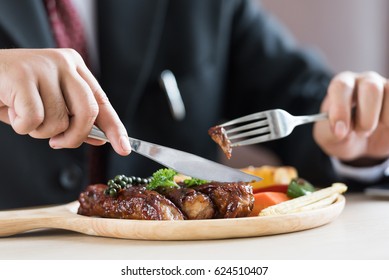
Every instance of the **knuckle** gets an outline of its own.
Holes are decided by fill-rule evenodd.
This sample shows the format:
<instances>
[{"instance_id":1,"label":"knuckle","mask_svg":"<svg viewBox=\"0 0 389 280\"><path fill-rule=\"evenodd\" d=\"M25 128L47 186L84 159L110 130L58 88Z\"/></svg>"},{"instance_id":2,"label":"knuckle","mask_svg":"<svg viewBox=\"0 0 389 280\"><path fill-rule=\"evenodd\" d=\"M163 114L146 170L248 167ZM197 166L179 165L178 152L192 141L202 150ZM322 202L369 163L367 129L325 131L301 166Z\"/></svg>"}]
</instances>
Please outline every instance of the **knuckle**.
<instances>
[{"instance_id":1,"label":"knuckle","mask_svg":"<svg viewBox=\"0 0 389 280\"><path fill-rule=\"evenodd\" d=\"M345 76L340 75L338 76L337 76L331 81L329 89L329 93L332 94L338 94L342 92L352 92L354 88L354 81L351 79L343 77Z\"/></svg>"},{"instance_id":2,"label":"knuckle","mask_svg":"<svg viewBox=\"0 0 389 280\"><path fill-rule=\"evenodd\" d=\"M58 49L50 49L49 51L51 58L55 61L62 67L66 69L69 68L67 69L73 68L74 62L75 61L76 61L81 57L78 53L78 52L73 49L69 48L62 48Z\"/></svg>"},{"instance_id":3,"label":"knuckle","mask_svg":"<svg viewBox=\"0 0 389 280\"><path fill-rule=\"evenodd\" d=\"M44 122L44 117L45 119L44 112L42 111L33 111L29 116L27 121L29 125L29 126L33 127L37 127Z\"/></svg>"},{"instance_id":4,"label":"knuckle","mask_svg":"<svg viewBox=\"0 0 389 280\"><path fill-rule=\"evenodd\" d=\"M13 123L12 126L13 130L18 134L22 135L29 134L29 133L31 130L27 127L21 124L17 124Z\"/></svg>"},{"instance_id":5,"label":"knuckle","mask_svg":"<svg viewBox=\"0 0 389 280\"><path fill-rule=\"evenodd\" d=\"M81 56L75 49L70 48L66 48L64 49L63 50L63 51L66 57L70 60L74 61L79 62L83 60Z\"/></svg>"},{"instance_id":6,"label":"knuckle","mask_svg":"<svg viewBox=\"0 0 389 280\"><path fill-rule=\"evenodd\" d=\"M377 72L371 71L367 71L363 73L362 76L364 78L366 78L377 79L377 80L382 78Z\"/></svg>"},{"instance_id":7,"label":"knuckle","mask_svg":"<svg viewBox=\"0 0 389 280\"><path fill-rule=\"evenodd\" d=\"M86 131L87 127L91 127L94 123L99 113L99 107L97 103L93 102L86 106L82 113L80 113L76 116L78 116L78 120L76 125L75 126L82 128L82 131Z\"/></svg>"},{"instance_id":8,"label":"knuckle","mask_svg":"<svg viewBox=\"0 0 389 280\"><path fill-rule=\"evenodd\" d=\"M94 121L97 117L99 113L99 107L98 103L94 102L88 106L88 111L86 113L86 118L90 121L89 123Z\"/></svg>"},{"instance_id":9,"label":"knuckle","mask_svg":"<svg viewBox=\"0 0 389 280\"><path fill-rule=\"evenodd\" d=\"M30 134L32 137L37 138L43 139L50 138L66 131L69 126L69 121L68 116L60 112L55 116L51 116L46 119L32 132Z\"/></svg>"},{"instance_id":10,"label":"knuckle","mask_svg":"<svg viewBox=\"0 0 389 280\"><path fill-rule=\"evenodd\" d=\"M36 113L32 113L29 117L12 124L12 126L16 133L24 135L24 134L28 134L35 130L38 127L43 123L44 117L42 114Z\"/></svg>"},{"instance_id":11,"label":"knuckle","mask_svg":"<svg viewBox=\"0 0 389 280\"><path fill-rule=\"evenodd\" d=\"M67 56L65 51L63 50L65 49L51 49L50 52L50 56L52 60L56 62L59 66L65 67L70 65L68 56Z\"/></svg>"},{"instance_id":12,"label":"knuckle","mask_svg":"<svg viewBox=\"0 0 389 280\"><path fill-rule=\"evenodd\" d=\"M108 97L105 93L101 88L98 88L94 90L93 91L96 98L97 103L100 105L105 105L110 104L109 98Z\"/></svg>"}]
</instances>

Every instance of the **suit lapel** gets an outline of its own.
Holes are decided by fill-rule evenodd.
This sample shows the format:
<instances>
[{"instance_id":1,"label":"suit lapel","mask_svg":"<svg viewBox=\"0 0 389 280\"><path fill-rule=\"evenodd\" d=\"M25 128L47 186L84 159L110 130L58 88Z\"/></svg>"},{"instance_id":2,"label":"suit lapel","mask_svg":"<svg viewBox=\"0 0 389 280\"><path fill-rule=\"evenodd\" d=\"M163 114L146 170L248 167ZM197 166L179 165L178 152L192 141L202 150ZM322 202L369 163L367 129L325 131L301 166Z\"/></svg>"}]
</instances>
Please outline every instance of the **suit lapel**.
<instances>
[{"instance_id":1,"label":"suit lapel","mask_svg":"<svg viewBox=\"0 0 389 280\"><path fill-rule=\"evenodd\" d=\"M158 48L167 10L168 0L143 0L109 1L99 0L98 7L100 50L101 74L102 83L117 111L124 117L126 112L134 112L147 81L150 75ZM126 113L126 118L130 116Z\"/></svg>"},{"instance_id":2,"label":"suit lapel","mask_svg":"<svg viewBox=\"0 0 389 280\"><path fill-rule=\"evenodd\" d=\"M8 34L12 41L12 43L9 47L33 48L54 47L55 45L47 18L45 9L42 1L20 0L0 0L0 23L5 32Z\"/></svg>"}]
</instances>

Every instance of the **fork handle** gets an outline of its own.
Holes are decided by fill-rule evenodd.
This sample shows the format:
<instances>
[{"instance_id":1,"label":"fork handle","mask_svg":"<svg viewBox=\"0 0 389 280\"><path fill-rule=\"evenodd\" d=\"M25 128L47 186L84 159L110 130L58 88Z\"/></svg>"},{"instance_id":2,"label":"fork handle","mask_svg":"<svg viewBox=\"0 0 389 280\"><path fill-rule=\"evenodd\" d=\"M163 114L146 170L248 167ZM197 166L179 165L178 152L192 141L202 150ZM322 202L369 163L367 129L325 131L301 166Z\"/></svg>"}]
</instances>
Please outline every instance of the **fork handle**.
<instances>
[{"instance_id":1,"label":"fork handle","mask_svg":"<svg viewBox=\"0 0 389 280\"><path fill-rule=\"evenodd\" d=\"M294 121L296 126L299 125L315 122L328 119L328 113L326 112L322 113L312 115L300 116L296 116Z\"/></svg>"}]
</instances>

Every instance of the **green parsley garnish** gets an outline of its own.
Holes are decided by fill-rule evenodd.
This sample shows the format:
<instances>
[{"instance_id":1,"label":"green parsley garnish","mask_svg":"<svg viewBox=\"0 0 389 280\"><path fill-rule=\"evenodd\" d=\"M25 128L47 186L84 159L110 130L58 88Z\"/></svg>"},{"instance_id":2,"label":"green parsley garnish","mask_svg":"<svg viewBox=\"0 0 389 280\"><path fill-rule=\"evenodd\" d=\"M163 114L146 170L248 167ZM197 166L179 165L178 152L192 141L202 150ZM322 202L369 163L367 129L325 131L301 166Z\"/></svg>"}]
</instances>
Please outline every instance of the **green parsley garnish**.
<instances>
[{"instance_id":1,"label":"green parsley garnish","mask_svg":"<svg viewBox=\"0 0 389 280\"><path fill-rule=\"evenodd\" d=\"M210 181L194 178L190 178L192 179L186 179L184 180L184 184L188 187L194 186L197 185L201 185L209 182Z\"/></svg>"},{"instance_id":2,"label":"green parsley garnish","mask_svg":"<svg viewBox=\"0 0 389 280\"><path fill-rule=\"evenodd\" d=\"M154 173L153 174L151 179L147 187L147 189L152 190L158 187L179 187L179 186L174 180L174 176L177 175L177 172L171 169L165 168L167 169L160 169Z\"/></svg>"}]
</instances>

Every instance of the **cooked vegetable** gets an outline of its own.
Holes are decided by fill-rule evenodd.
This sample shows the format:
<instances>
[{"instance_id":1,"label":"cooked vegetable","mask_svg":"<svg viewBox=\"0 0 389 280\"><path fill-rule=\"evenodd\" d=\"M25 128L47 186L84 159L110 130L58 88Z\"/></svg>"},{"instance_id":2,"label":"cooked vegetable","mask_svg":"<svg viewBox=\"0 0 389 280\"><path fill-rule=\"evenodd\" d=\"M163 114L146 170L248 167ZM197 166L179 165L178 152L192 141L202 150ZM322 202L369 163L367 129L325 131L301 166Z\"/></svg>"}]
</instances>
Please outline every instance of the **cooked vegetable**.
<instances>
[{"instance_id":1,"label":"cooked vegetable","mask_svg":"<svg viewBox=\"0 0 389 280\"><path fill-rule=\"evenodd\" d=\"M299 211L297 210L301 208L314 203L331 196L334 194L339 194L343 193L347 191L347 186L342 183L335 183L331 186L323 189L321 189L309 194L292 199L264 209L260 212L259 216L277 215L281 215Z\"/></svg>"},{"instance_id":2,"label":"cooked vegetable","mask_svg":"<svg viewBox=\"0 0 389 280\"><path fill-rule=\"evenodd\" d=\"M292 211L292 213L296 212L300 212L304 211L317 209L326 206L330 205L335 202L339 195L339 193L335 193L331 195L330 196L313 203L304 206Z\"/></svg>"},{"instance_id":3,"label":"cooked vegetable","mask_svg":"<svg viewBox=\"0 0 389 280\"><path fill-rule=\"evenodd\" d=\"M290 166L273 166L265 165L260 167L255 167L251 166L241 169L242 171L262 178L262 180L257 182L252 183L254 193L258 189L273 185L280 184L288 184L294 178L298 177L297 171L294 167Z\"/></svg>"},{"instance_id":4,"label":"cooked vegetable","mask_svg":"<svg viewBox=\"0 0 389 280\"><path fill-rule=\"evenodd\" d=\"M313 192L317 189L310 183L304 179L300 178L295 178L290 181L290 182L287 189L287 195L291 198L296 198Z\"/></svg>"},{"instance_id":5,"label":"cooked vegetable","mask_svg":"<svg viewBox=\"0 0 389 280\"><path fill-rule=\"evenodd\" d=\"M259 188L253 189L253 193L268 192L281 192L286 194L288 188L288 184L274 184L276 185L272 185Z\"/></svg>"},{"instance_id":6,"label":"cooked vegetable","mask_svg":"<svg viewBox=\"0 0 389 280\"><path fill-rule=\"evenodd\" d=\"M266 208L280 203L286 201L290 200L290 198L283 192L272 192L268 191L270 192L261 192L254 194L254 206L250 216L258 216L258 215L262 210Z\"/></svg>"},{"instance_id":7,"label":"cooked vegetable","mask_svg":"<svg viewBox=\"0 0 389 280\"><path fill-rule=\"evenodd\" d=\"M153 173L152 177L147 187L147 189L152 190L158 187L179 187L179 185L175 182L174 178L177 173L177 172L171 169L166 168L164 169L160 169Z\"/></svg>"}]
</instances>

